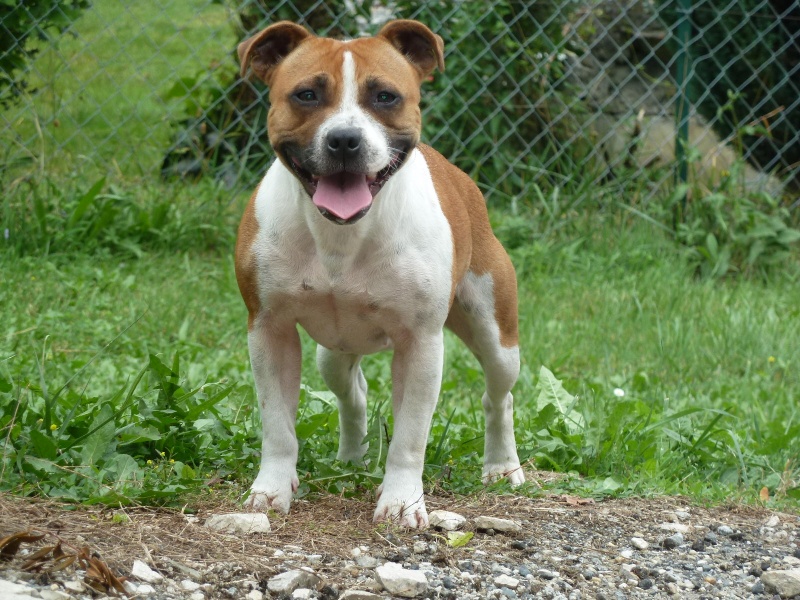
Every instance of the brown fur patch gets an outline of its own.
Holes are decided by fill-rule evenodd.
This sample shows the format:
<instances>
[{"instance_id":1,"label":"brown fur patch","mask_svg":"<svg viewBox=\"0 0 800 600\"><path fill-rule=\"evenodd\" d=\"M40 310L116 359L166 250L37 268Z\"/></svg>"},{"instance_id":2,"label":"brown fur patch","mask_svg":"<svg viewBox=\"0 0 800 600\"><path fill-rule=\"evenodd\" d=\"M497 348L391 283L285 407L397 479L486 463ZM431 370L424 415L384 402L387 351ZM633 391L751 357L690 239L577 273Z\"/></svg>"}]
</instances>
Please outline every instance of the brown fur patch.
<instances>
[{"instance_id":1,"label":"brown fur patch","mask_svg":"<svg viewBox=\"0 0 800 600\"><path fill-rule=\"evenodd\" d=\"M451 226L454 246L453 285L452 299L457 284L469 270L478 275L488 273L492 276L495 301L495 317L499 325L501 342L504 347L518 346L517 284L513 266L505 250L494 235L489 220L484 198L477 186L468 175L450 163L439 152L421 143L418 147L427 162L442 209Z\"/></svg>"},{"instance_id":2,"label":"brown fur patch","mask_svg":"<svg viewBox=\"0 0 800 600\"><path fill-rule=\"evenodd\" d=\"M253 322L260 309L260 305L255 258L252 249L253 244L258 232L258 224L255 213L255 200L259 190L258 186L251 196L239 225L235 253L235 272L238 285L248 311L248 329L252 328Z\"/></svg>"}]
</instances>

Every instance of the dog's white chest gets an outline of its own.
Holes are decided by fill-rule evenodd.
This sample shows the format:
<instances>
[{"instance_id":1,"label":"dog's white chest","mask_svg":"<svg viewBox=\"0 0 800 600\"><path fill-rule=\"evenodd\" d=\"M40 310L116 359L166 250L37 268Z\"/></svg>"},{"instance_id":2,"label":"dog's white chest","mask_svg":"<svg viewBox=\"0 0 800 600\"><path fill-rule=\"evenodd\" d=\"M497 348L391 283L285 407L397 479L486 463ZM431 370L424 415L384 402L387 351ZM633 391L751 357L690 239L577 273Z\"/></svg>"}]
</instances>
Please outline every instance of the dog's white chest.
<instances>
[{"instance_id":1,"label":"dog's white chest","mask_svg":"<svg viewBox=\"0 0 800 600\"><path fill-rule=\"evenodd\" d=\"M387 185L366 218L353 225L338 225L323 218L296 184L291 174L279 163L274 164L262 183L257 200L256 212L259 223L259 235L255 243L260 301L277 320L294 319L319 343L328 348L355 354L368 354L388 348L419 330L440 329L449 309L452 281L452 239L449 225L441 210L424 159L416 153Z\"/></svg>"}]
</instances>

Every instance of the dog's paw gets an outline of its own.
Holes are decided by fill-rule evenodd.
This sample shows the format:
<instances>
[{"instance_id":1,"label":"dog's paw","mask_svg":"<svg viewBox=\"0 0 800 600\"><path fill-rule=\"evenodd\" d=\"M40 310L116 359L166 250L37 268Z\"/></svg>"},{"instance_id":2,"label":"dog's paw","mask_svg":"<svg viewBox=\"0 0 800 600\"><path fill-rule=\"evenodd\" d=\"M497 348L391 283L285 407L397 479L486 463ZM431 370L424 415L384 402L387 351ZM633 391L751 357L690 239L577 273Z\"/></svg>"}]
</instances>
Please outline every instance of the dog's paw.
<instances>
[{"instance_id":1,"label":"dog's paw","mask_svg":"<svg viewBox=\"0 0 800 600\"><path fill-rule=\"evenodd\" d=\"M284 514L288 514L293 493L298 489L299 481L296 474L289 477L277 478L258 477L251 487L247 498L244 503L245 507L260 511L266 511L271 509Z\"/></svg>"},{"instance_id":2,"label":"dog's paw","mask_svg":"<svg viewBox=\"0 0 800 600\"><path fill-rule=\"evenodd\" d=\"M525 482L525 475L519 463L513 464L488 464L483 467L482 481L484 485L488 485L501 479L506 478L512 487L519 486Z\"/></svg>"},{"instance_id":3,"label":"dog's paw","mask_svg":"<svg viewBox=\"0 0 800 600\"><path fill-rule=\"evenodd\" d=\"M390 522L399 526L415 529L423 529L428 527L429 521L421 487L414 486L406 493L385 491L382 484L378 490L378 501L373 520L375 522Z\"/></svg>"}]
</instances>

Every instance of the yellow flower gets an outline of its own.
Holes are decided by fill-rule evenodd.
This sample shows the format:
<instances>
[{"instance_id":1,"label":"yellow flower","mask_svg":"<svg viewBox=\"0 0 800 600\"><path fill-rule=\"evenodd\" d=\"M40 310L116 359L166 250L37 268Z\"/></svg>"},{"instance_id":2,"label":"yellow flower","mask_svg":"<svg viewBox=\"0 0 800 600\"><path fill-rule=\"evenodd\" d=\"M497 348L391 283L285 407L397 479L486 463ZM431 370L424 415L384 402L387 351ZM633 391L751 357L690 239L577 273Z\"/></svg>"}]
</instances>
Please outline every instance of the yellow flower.
<instances>
[{"instance_id":1,"label":"yellow flower","mask_svg":"<svg viewBox=\"0 0 800 600\"><path fill-rule=\"evenodd\" d=\"M148 459L146 462L147 465L152 465L153 463L153 461Z\"/></svg>"},{"instance_id":2,"label":"yellow flower","mask_svg":"<svg viewBox=\"0 0 800 600\"><path fill-rule=\"evenodd\" d=\"M163 451L161 452L160 453L161 457L165 457L165 452Z\"/></svg>"},{"instance_id":3,"label":"yellow flower","mask_svg":"<svg viewBox=\"0 0 800 600\"><path fill-rule=\"evenodd\" d=\"M772 363L776 362L776 358L773 356L769 356L768 358L768 362L771 363Z\"/></svg>"},{"instance_id":4,"label":"yellow flower","mask_svg":"<svg viewBox=\"0 0 800 600\"><path fill-rule=\"evenodd\" d=\"M50 425L50 430L53 431L57 430L58 428L58 426L54 423Z\"/></svg>"}]
</instances>

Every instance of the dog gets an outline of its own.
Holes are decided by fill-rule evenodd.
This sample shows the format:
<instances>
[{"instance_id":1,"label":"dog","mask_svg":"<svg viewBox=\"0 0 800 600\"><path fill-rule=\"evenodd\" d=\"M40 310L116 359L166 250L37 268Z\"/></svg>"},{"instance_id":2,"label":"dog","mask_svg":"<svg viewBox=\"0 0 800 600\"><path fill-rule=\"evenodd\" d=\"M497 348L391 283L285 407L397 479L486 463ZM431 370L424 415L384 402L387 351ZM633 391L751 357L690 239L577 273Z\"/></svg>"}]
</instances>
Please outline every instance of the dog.
<instances>
[{"instance_id":1,"label":"dog","mask_svg":"<svg viewBox=\"0 0 800 600\"><path fill-rule=\"evenodd\" d=\"M298 324L318 343L316 359L321 376L338 400L340 433L337 459L361 462L367 449L366 382L360 367L361 356L392 349L392 406L394 429L373 520L392 521L404 527L423 528L428 525L422 479L426 443L441 384L445 326L466 344L482 365L487 385L482 400L485 413L484 483L506 477L513 486L525 482L514 440L512 388L519 374L516 276L511 261L490 227L485 201L472 179L431 148L421 143L420 86L437 69L444 71L443 40L423 24L409 19L389 21L375 37L341 41L317 36L291 21L273 24L237 46L243 78L250 68L269 88L268 138L277 156L253 194L240 223L235 254L236 278L248 312L248 345L263 426L261 465L246 502L254 509L288 513L293 492L298 488L295 421L300 389L301 351Z\"/></svg>"}]
</instances>

